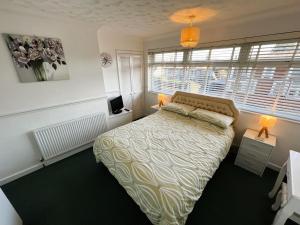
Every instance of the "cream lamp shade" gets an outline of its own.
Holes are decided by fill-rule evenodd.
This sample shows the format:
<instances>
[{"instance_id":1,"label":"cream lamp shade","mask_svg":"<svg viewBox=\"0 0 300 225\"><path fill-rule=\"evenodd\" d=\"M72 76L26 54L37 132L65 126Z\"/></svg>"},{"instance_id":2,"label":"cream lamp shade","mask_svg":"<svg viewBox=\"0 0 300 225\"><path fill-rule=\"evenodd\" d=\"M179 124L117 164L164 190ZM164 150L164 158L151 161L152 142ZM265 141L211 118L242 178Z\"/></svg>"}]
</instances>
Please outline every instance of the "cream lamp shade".
<instances>
[{"instance_id":1,"label":"cream lamp shade","mask_svg":"<svg viewBox=\"0 0 300 225\"><path fill-rule=\"evenodd\" d=\"M259 133L258 136L259 138L265 131L265 137L268 138L268 128L270 128L274 127L277 121L277 118L272 116L264 115L263 114L260 118L259 123L260 126L262 126L262 128Z\"/></svg>"},{"instance_id":2,"label":"cream lamp shade","mask_svg":"<svg viewBox=\"0 0 300 225\"><path fill-rule=\"evenodd\" d=\"M182 29L181 32L181 37L180 42L181 46L186 47L191 47L189 48L195 47L198 43L200 39L200 29L198 27L190 26L192 27L187 27Z\"/></svg>"}]
</instances>

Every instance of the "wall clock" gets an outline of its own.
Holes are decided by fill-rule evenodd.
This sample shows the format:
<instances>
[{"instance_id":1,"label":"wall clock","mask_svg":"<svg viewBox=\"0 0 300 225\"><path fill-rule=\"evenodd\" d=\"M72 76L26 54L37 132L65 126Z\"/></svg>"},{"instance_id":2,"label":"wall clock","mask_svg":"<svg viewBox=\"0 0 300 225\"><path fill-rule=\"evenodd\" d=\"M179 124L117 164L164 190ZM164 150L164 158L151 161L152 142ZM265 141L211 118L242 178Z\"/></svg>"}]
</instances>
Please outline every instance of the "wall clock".
<instances>
[{"instance_id":1,"label":"wall clock","mask_svg":"<svg viewBox=\"0 0 300 225\"><path fill-rule=\"evenodd\" d=\"M112 63L112 58L110 54L104 52L100 54L100 59L102 66L103 67L105 68L110 66Z\"/></svg>"}]
</instances>

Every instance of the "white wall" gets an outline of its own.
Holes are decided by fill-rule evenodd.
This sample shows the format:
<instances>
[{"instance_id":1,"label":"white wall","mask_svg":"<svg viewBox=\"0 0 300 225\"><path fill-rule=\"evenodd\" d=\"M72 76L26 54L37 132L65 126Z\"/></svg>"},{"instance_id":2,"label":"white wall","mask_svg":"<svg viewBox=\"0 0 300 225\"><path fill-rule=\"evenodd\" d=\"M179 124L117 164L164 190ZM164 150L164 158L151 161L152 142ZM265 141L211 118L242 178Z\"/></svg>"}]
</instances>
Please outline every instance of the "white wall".
<instances>
[{"instance_id":1,"label":"white wall","mask_svg":"<svg viewBox=\"0 0 300 225\"><path fill-rule=\"evenodd\" d=\"M72 21L58 21L51 19L41 18L24 15L18 15L1 11L0 14L0 33L5 33L26 34L61 38L70 75L70 80L33 83L20 83L17 75L9 52L2 37L0 40L0 65L1 69L0 84L0 184L8 181L17 176L40 167L39 161L41 156L31 134L32 129L55 123L91 113L101 111L107 113L107 108L104 85L99 57L97 38L97 27L90 25Z\"/></svg>"},{"instance_id":2,"label":"white wall","mask_svg":"<svg viewBox=\"0 0 300 225\"><path fill-rule=\"evenodd\" d=\"M299 11L298 13L282 14L275 17L263 17L258 20L254 20L242 23L238 20L228 22L199 26L201 31L201 35L200 40L199 47L205 43L223 41L223 40L236 39L248 37L258 36L270 34L282 33L296 31L300 31L300 24L296 22L299 21L300 17ZM180 31L170 33L151 37L144 40L144 50L157 48L161 48L179 46L180 36Z\"/></svg>"},{"instance_id":3,"label":"white wall","mask_svg":"<svg viewBox=\"0 0 300 225\"><path fill-rule=\"evenodd\" d=\"M4 194L2 190L0 188L0 210L1 214L0 219L0 224L3 225L21 225L23 224L21 219L11 204L7 198Z\"/></svg>"},{"instance_id":4,"label":"white wall","mask_svg":"<svg viewBox=\"0 0 300 225\"><path fill-rule=\"evenodd\" d=\"M245 23L228 24L226 25L222 24L216 25L213 27L201 27L201 42L199 46L204 45L208 42L213 42L246 37L286 32L300 31L300 23L296 22L300 20L300 16L299 12L294 14L282 14L281 17L269 18L264 18L258 21L249 21ZM300 130L300 123L279 119L276 126L271 130L271 134L277 135L277 145L270 159L270 167L275 167L281 166L288 156L288 150L292 149L300 151L300 142L299 138ZM179 46L179 32L165 34L145 40L144 45L144 50L168 47ZM237 129L237 133L235 143L239 144L242 136L246 128L250 128L258 130L260 128L258 125L259 115L257 114L245 112L241 112L241 113ZM151 105L157 104L157 98L156 94L146 92L146 112L151 114Z\"/></svg>"},{"instance_id":5,"label":"white wall","mask_svg":"<svg viewBox=\"0 0 300 225\"><path fill-rule=\"evenodd\" d=\"M119 92L118 69L117 68L117 57L116 52L117 50L126 51L136 51L143 52L143 39L135 36L128 35L118 32L116 32L107 28L102 28L98 30L98 39L99 49L100 53L105 52L111 54L113 60L111 66L107 68L103 68L103 75L105 86L106 93L109 95L114 93Z\"/></svg>"}]
</instances>

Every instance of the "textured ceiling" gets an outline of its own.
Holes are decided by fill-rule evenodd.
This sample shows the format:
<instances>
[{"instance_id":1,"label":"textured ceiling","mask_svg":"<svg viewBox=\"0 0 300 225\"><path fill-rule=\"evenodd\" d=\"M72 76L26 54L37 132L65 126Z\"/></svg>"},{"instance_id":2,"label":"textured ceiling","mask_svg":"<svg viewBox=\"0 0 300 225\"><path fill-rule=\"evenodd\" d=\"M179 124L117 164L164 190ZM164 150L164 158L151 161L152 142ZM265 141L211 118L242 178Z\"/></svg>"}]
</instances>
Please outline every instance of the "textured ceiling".
<instances>
[{"instance_id":1,"label":"textured ceiling","mask_svg":"<svg viewBox=\"0 0 300 225\"><path fill-rule=\"evenodd\" d=\"M25 13L38 16L53 17L60 19L71 19L94 23L100 26L111 27L133 35L137 35L147 37L159 34L173 31L179 29L182 25L175 23L170 20L170 16L178 10L195 7L204 7L216 10L216 15L208 20L198 24L203 25L216 24L221 22L247 19L251 19L263 16L267 14L281 13L285 10L290 9L300 8L299 0L0 0L0 9L9 11Z\"/></svg>"}]
</instances>

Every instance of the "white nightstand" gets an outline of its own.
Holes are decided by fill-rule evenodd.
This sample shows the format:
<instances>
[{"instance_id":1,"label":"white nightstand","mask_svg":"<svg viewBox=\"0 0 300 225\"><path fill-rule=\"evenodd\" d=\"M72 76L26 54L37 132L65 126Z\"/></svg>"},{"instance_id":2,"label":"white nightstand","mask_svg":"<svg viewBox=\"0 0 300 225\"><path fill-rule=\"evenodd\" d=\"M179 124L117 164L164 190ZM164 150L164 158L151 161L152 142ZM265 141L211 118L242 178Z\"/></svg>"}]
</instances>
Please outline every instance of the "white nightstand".
<instances>
[{"instance_id":1,"label":"white nightstand","mask_svg":"<svg viewBox=\"0 0 300 225\"><path fill-rule=\"evenodd\" d=\"M276 137L271 135L267 138L263 139L264 140L257 139L258 131L247 129L243 137L239 150L238 154L235 161L235 165L237 165L241 167L258 175L262 176L263 173L268 163L271 154L273 150L276 145Z\"/></svg>"},{"instance_id":2,"label":"white nightstand","mask_svg":"<svg viewBox=\"0 0 300 225\"><path fill-rule=\"evenodd\" d=\"M132 110L126 111L127 110L122 110L122 112L118 114L110 114L108 118L108 129L110 130L115 128L129 123L132 122Z\"/></svg>"}]
</instances>

